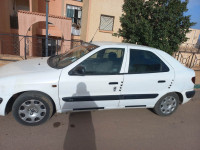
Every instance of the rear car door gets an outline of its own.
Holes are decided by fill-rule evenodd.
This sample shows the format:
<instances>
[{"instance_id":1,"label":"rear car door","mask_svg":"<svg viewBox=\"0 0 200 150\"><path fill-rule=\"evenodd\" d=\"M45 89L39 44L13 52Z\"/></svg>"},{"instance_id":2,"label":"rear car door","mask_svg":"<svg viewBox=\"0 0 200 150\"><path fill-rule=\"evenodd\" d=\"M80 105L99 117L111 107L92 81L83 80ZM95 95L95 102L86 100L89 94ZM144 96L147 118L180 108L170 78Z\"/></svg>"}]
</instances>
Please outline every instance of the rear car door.
<instances>
[{"instance_id":1,"label":"rear car door","mask_svg":"<svg viewBox=\"0 0 200 150\"><path fill-rule=\"evenodd\" d=\"M136 49L133 47L129 47L128 56L129 60L126 67L126 72L124 75L124 82L122 88L121 94L120 107L153 107L157 101L160 97L168 92L172 83L173 83L174 77L174 69L164 60L153 51L149 50L140 49Z\"/></svg>"}]
</instances>

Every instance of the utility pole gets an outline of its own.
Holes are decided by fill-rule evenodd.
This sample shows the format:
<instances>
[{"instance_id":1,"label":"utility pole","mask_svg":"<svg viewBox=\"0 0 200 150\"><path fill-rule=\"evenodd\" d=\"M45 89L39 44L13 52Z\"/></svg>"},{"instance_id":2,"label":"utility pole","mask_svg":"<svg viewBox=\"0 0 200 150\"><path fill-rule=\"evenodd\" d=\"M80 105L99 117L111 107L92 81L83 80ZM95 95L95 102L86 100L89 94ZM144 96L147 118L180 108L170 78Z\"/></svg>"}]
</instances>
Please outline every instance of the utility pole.
<instances>
[{"instance_id":1,"label":"utility pole","mask_svg":"<svg viewBox=\"0 0 200 150\"><path fill-rule=\"evenodd\" d=\"M48 9L49 9L48 5L50 0L45 0L46 2L46 52L45 56L48 57Z\"/></svg>"}]
</instances>

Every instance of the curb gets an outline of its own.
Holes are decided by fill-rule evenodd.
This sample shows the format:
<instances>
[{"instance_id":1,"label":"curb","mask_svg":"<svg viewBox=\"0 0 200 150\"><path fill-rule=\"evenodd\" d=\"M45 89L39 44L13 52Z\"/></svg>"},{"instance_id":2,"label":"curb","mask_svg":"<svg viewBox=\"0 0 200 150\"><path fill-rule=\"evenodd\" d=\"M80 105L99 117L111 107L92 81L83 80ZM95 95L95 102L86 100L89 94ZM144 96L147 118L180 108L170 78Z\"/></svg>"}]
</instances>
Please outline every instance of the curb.
<instances>
[{"instance_id":1,"label":"curb","mask_svg":"<svg viewBox=\"0 0 200 150\"><path fill-rule=\"evenodd\" d=\"M197 84L193 87L196 89L200 89L200 84Z\"/></svg>"}]
</instances>

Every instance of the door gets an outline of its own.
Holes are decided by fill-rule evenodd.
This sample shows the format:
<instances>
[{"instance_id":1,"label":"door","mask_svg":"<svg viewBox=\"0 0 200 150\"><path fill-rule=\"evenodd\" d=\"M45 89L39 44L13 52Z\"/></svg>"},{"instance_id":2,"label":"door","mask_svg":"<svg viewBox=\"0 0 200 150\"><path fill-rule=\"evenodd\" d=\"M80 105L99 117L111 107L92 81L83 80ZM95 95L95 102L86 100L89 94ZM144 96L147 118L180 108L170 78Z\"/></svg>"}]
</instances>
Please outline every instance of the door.
<instances>
[{"instance_id":1,"label":"door","mask_svg":"<svg viewBox=\"0 0 200 150\"><path fill-rule=\"evenodd\" d=\"M56 54L56 39L50 38L52 39L48 39L48 56L51 56ZM46 55L46 39L42 39L42 57L45 57Z\"/></svg>"},{"instance_id":2,"label":"door","mask_svg":"<svg viewBox=\"0 0 200 150\"><path fill-rule=\"evenodd\" d=\"M131 47L128 54L129 60L127 64L127 72L124 76L124 83L123 83L121 96L120 105L122 107L153 107L157 101L160 97L168 92L173 81L174 77L174 71L172 67L168 64L159 58L153 51L143 50L131 49Z\"/></svg>"},{"instance_id":3,"label":"door","mask_svg":"<svg viewBox=\"0 0 200 150\"><path fill-rule=\"evenodd\" d=\"M90 56L77 65L69 71L63 71L60 78L59 89L59 95L61 107L62 110L65 111L75 109L73 110L94 109L105 109L114 108L118 107L119 101L120 90L120 86L123 81L123 75L119 73L123 72L123 68L125 61L124 62L125 51L125 47L123 48L106 48L101 50ZM81 69L79 68L84 68L84 72L81 73L76 70Z\"/></svg>"}]
</instances>

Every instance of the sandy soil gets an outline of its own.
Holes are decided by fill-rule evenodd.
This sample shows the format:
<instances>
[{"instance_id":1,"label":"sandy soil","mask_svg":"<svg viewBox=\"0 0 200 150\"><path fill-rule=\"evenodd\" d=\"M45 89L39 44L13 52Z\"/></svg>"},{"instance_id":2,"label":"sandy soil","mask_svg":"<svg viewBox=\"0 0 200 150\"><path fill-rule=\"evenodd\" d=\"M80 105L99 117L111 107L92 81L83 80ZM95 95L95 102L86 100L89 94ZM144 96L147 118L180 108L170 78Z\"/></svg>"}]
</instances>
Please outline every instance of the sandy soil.
<instances>
[{"instance_id":1,"label":"sandy soil","mask_svg":"<svg viewBox=\"0 0 200 150\"><path fill-rule=\"evenodd\" d=\"M46 123L40 126L34 127L28 127L18 124L12 117L11 113L5 117L0 116L0 150L18 150L22 149L35 150L141 150L199 150L200 148L200 107L200 90L198 90L194 98L189 102L180 106L174 114L168 117L161 117L154 114L148 109L136 109L120 110L100 111L84 112L78 113L56 114Z\"/></svg>"}]
</instances>

